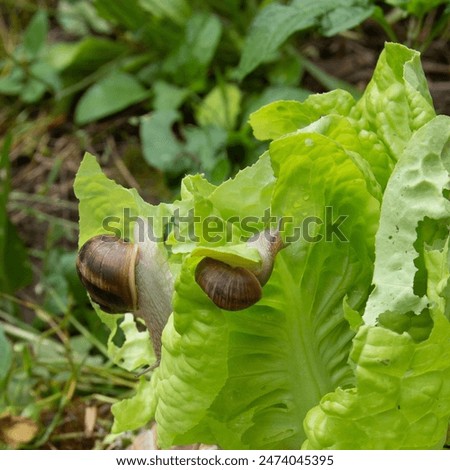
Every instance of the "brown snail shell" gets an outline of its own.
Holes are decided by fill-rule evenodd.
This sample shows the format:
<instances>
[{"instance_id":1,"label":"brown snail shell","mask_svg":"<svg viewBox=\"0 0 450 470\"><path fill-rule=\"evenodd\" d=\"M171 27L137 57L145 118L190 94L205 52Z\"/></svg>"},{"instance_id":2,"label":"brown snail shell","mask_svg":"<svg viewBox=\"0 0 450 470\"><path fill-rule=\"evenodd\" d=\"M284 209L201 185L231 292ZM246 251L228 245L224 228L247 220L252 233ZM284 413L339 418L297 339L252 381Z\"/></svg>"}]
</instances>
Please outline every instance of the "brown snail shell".
<instances>
[{"instance_id":1,"label":"brown snail shell","mask_svg":"<svg viewBox=\"0 0 450 470\"><path fill-rule=\"evenodd\" d=\"M233 267L221 261L206 257L197 266L195 276L196 281L212 301L219 307L226 310L235 311L244 309L249 307L261 299L262 293L261 284L255 275L247 269L240 267Z\"/></svg>"},{"instance_id":2,"label":"brown snail shell","mask_svg":"<svg viewBox=\"0 0 450 470\"><path fill-rule=\"evenodd\" d=\"M219 307L226 310L235 311L250 307L262 298L262 288L268 280L272 272L275 258L278 252L285 247L278 230L272 232L268 229L252 237L246 244L250 247L258 248L262 261L260 269L254 271L241 267L234 267L224 262L208 257L203 258L197 266L195 273L195 280L211 300Z\"/></svg>"},{"instance_id":3,"label":"brown snail shell","mask_svg":"<svg viewBox=\"0 0 450 470\"><path fill-rule=\"evenodd\" d=\"M135 279L135 268L139 260L138 245L126 242L117 237L109 235L99 235L88 240L79 251L76 266L81 281L89 293L93 301L97 303L102 310L111 313L121 313L135 311L138 307L138 303Z\"/></svg>"}]
</instances>

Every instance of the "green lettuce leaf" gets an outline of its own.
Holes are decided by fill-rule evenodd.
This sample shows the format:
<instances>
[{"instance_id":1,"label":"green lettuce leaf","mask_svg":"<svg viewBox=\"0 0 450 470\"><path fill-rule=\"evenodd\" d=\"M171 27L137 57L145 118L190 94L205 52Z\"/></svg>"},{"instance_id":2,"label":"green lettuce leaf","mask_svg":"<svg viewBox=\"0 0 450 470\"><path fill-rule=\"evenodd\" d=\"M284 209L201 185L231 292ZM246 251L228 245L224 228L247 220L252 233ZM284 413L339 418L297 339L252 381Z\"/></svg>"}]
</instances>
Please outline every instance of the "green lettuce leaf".
<instances>
[{"instance_id":1,"label":"green lettuce leaf","mask_svg":"<svg viewBox=\"0 0 450 470\"><path fill-rule=\"evenodd\" d=\"M197 442L214 443L225 449L433 449L443 447L450 414L450 385L449 224L450 118L435 115L417 52L400 45L387 43L372 78L360 101L340 90L307 98L304 102L284 101L269 104L249 117L257 138L273 141L257 163L216 187L199 174L185 177L181 185L180 199L169 205L152 206L144 202L135 191L124 189L105 178L91 155L85 158L78 174L75 189L80 202L80 243L104 230L104 218L111 214L123 225L127 206L132 216L151 217L157 234L169 232L165 242L175 282L173 311L163 332L161 362L149 377L140 379L135 396L114 405L114 433L137 428L155 418L161 448ZM233 313L217 308L195 282L195 268L204 255L252 269L261 262L259 253L245 243L251 218L253 230L261 230L281 217L281 235L288 246L277 255L271 277L263 287L263 299L247 309ZM128 318L104 320L112 329L110 355L126 368L141 367L148 360L148 346L139 345L143 338ZM215 239L205 232L207 220L219 224L228 235ZM122 347L116 343L121 329L126 330Z\"/></svg>"},{"instance_id":2,"label":"green lettuce leaf","mask_svg":"<svg viewBox=\"0 0 450 470\"><path fill-rule=\"evenodd\" d=\"M441 231L438 226L427 224L428 240L425 241L419 229L420 222L432 219L448 226L450 219L450 204L443 191L449 187L448 160L450 156L450 118L441 116L432 120L413 135L396 167L385 192L376 243L376 257L373 283L375 287L368 300L363 318L366 324L360 328L354 340L350 357L356 378L356 388L340 389L323 397L319 406L312 409L305 418L305 427L308 437L303 448L334 449L429 449L440 448L444 445L450 413L450 324L444 314L446 287L449 276L448 251L448 227L442 243L442 250L431 250L426 242L439 243ZM421 279L425 279L426 290L419 296ZM418 257L423 257L423 263L418 263ZM420 270L426 271L418 277Z\"/></svg>"},{"instance_id":3,"label":"green lettuce leaf","mask_svg":"<svg viewBox=\"0 0 450 470\"><path fill-rule=\"evenodd\" d=\"M443 193L450 184L449 174L444 162L450 155L448 146L450 139L450 118L440 115L416 132L408 144L388 184L384 197L379 229L376 240L377 260L373 280L374 287L367 304L363 318L367 324L375 324L378 314L392 310L402 314L411 311L418 313L431 304L426 295L418 295L415 281L419 254L415 245L418 238L419 223L428 219L428 226L433 219L447 225L450 220L450 203Z\"/></svg>"}]
</instances>

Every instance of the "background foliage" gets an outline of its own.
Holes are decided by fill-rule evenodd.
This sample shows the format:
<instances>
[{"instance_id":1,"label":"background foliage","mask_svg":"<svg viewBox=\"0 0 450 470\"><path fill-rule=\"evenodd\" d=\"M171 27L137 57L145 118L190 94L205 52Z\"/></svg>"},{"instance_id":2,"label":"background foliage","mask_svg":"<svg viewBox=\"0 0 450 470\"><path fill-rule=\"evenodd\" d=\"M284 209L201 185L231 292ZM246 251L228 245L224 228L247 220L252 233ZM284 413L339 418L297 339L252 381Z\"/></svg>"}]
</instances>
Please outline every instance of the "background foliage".
<instances>
[{"instance_id":1,"label":"background foliage","mask_svg":"<svg viewBox=\"0 0 450 470\"><path fill-rule=\"evenodd\" d=\"M52 0L35 2L5 0L0 17L0 317L0 446L42 448L93 448L124 447L132 437L110 435L110 405L131 392L138 382L133 376L114 366L105 355L106 334L92 309L76 275L74 265L77 234L77 209L71 183L85 150L97 155L108 175L127 186L136 187L149 202L173 200L177 195L179 179L186 173L204 172L211 181L218 183L254 161L266 148L252 137L247 120L251 112L277 99L303 100L312 92L343 88L358 97L372 73L374 64L385 40L401 42L422 51L424 65L437 112L450 114L449 1L294 0L290 1L186 0Z\"/></svg>"}]
</instances>

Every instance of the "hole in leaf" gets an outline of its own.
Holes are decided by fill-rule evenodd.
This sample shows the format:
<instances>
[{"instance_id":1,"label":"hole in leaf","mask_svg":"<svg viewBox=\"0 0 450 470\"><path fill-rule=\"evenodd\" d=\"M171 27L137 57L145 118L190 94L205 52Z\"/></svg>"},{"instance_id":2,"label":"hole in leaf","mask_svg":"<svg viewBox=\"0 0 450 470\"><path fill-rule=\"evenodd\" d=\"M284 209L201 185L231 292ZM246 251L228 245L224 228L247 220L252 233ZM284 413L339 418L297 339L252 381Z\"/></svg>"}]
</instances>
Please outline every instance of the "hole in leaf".
<instances>
[{"instance_id":1,"label":"hole in leaf","mask_svg":"<svg viewBox=\"0 0 450 470\"><path fill-rule=\"evenodd\" d=\"M120 327L120 325L123 320L122 319L117 322L118 329L117 327L117 329L113 337L112 336L112 341L115 346L119 348L122 347L125 342L125 337L124 333Z\"/></svg>"},{"instance_id":2,"label":"hole in leaf","mask_svg":"<svg viewBox=\"0 0 450 470\"><path fill-rule=\"evenodd\" d=\"M378 324L383 327L391 330L399 334L408 333L416 343L427 339L433 327L433 322L430 313L428 309L424 309L419 315L414 314L414 312L407 312L406 314L402 314L395 312L383 312L378 318Z\"/></svg>"}]
</instances>

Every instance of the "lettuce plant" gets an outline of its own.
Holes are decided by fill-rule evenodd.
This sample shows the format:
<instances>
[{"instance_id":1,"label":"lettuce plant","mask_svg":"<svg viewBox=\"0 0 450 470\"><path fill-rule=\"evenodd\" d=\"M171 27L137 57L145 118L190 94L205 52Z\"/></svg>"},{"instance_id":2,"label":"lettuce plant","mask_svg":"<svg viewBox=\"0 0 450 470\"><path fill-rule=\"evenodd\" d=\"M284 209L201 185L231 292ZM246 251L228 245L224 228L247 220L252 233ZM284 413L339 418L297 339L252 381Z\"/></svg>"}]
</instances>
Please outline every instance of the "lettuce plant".
<instances>
[{"instance_id":1,"label":"lettuce plant","mask_svg":"<svg viewBox=\"0 0 450 470\"><path fill-rule=\"evenodd\" d=\"M113 432L135 429L156 419L160 447L197 442L214 443L225 449L436 449L444 446L450 415L449 231L450 117L436 116L417 52L398 44L387 43L368 86L360 100L341 90L309 96L304 102L280 101L268 105L251 114L250 123L257 139L270 141L268 149L256 163L217 187L198 174L184 177L179 199L172 204L149 205L133 190L124 189L105 177L93 157L86 154L74 186L80 202L80 243L104 230L106 216L123 223L125 217L151 218L154 232L162 238L157 244L168 253L168 263L175 279L173 310L162 334L162 355L158 368L140 378L134 396L113 406L115 421ZM284 221L280 232L288 246L277 255L272 275L263 289L263 298L251 307L234 313L217 308L195 282L195 268L205 255L238 266L258 265L259 257L242 239L244 224L230 222L251 217L256 230L263 230L271 218ZM130 371L154 362L148 335L140 330L130 314L112 316L96 310L111 330L109 348L112 359ZM206 237L204 222L183 228L172 216L189 217L193 214L203 220L213 220L230 230L228 240Z\"/></svg>"}]
</instances>

